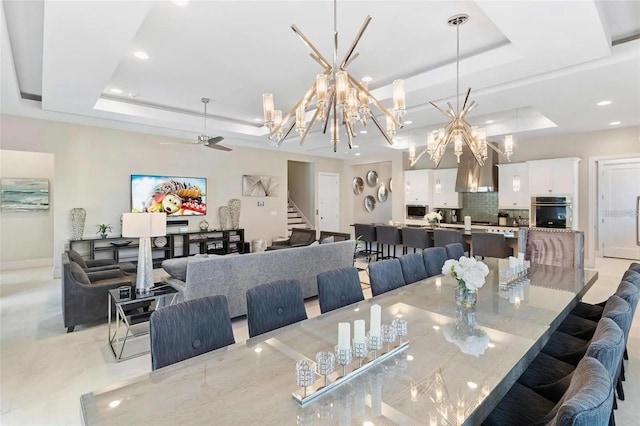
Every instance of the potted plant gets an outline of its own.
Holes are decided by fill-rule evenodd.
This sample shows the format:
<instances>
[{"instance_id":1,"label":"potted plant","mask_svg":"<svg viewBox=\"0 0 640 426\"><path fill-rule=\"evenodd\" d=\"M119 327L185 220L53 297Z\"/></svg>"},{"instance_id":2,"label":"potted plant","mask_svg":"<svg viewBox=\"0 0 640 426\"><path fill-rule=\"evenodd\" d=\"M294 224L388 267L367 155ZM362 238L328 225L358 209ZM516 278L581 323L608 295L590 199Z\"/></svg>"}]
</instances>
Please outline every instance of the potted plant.
<instances>
[{"instance_id":1,"label":"potted plant","mask_svg":"<svg viewBox=\"0 0 640 426\"><path fill-rule=\"evenodd\" d=\"M97 234L99 234L101 238L106 238L108 233L112 231L112 228L110 224L99 224L97 225L98 229Z\"/></svg>"}]
</instances>

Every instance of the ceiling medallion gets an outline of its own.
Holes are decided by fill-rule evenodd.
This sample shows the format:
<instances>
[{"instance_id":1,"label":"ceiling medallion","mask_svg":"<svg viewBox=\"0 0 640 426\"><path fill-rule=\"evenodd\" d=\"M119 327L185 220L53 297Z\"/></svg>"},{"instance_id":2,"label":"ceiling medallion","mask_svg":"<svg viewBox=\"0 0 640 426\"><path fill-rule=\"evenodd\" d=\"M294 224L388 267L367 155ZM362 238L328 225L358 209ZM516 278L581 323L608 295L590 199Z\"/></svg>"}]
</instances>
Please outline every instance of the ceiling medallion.
<instances>
[{"instance_id":1,"label":"ceiling medallion","mask_svg":"<svg viewBox=\"0 0 640 426\"><path fill-rule=\"evenodd\" d=\"M487 151L488 147L509 159L513 153L513 136L508 134L505 138L505 148L504 153L493 145L487 143L485 129L470 125L466 120L467 115L478 105L475 101L468 102L471 88L468 89L461 110L460 106L459 85L459 66L460 58L459 27L468 21L468 15L461 14L451 17L448 21L448 25L456 27L457 38L456 75L457 82L456 93L456 111L449 102L448 107L446 111L431 102L429 103L452 121L444 128L440 128L436 133L429 132L427 136L427 144L425 148L419 155L415 156L415 149L410 149L409 158L412 167L427 152L430 156L431 160L438 166L444 154L448 144L453 141L455 154L459 164L463 148L463 142L468 147L478 164L482 167L488 156Z\"/></svg>"},{"instance_id":2,"label":"ceiling medallion","mask_svg":"<svg viewBox=\"0 0 640 426\"><path fill-rule=\"evenodd\" d=\"M273 93L263 93L264 124L270 129L269 139L276 141L279 147L295 127L302 145L316 121L320 121L325 135L330 122L331 142L336 153L339 140L339 126L344 125L349 147L353 147L353 140L356 136L355 124L359 123L365 127L369 118L385 138L389 144L393 145L393 138L398 128L402 128L402 118L405 114L405 97L403 80L393 80L393 112L386 108L370 93L365 82L356 80L346 69L358 56L355 49L372 18L368 15L342 60L338 62L337 6L334 0L334 40L333 59L330 63L294 24L291 28L311 51L311 56L325 71L317 75L315 81L302 97L283 118L281 110L275 110ZM386 130L371 111L370 103L386 116ZM307 110L314 112L308 124L306 117ZM315 99L315 109L311 102ZM288 123L292 117L296 118Z\"/></svg>"}]
</instances>

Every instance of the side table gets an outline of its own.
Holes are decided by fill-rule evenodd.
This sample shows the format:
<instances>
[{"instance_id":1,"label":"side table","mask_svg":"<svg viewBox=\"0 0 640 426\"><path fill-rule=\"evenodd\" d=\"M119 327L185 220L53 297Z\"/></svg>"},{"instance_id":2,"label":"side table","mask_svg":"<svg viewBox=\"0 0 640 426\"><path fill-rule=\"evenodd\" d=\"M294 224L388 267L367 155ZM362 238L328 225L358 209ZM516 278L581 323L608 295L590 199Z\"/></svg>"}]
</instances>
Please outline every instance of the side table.
<instances>
[{"instance_id":1,"label":"side table","mask_svg":"<svg viewBox=\"0 0 640 426\"><path fill-rule=\"evenodd\" d=\"M108 306L108 342L117 362L149 353L149 350L138 352L123 358L123 351L128 339L149 334L148 322L152 313L156 310L174 303L178 294L176 289L168 285L161 285L152 289L150 293L142 295L135 293L135 289L131 289L129 298L120 298L119 289L109 289ZM140 327L133 327L141 324L145 324ZM112 333L112 320L114 324Z\"/></svg>"}]
</instances>

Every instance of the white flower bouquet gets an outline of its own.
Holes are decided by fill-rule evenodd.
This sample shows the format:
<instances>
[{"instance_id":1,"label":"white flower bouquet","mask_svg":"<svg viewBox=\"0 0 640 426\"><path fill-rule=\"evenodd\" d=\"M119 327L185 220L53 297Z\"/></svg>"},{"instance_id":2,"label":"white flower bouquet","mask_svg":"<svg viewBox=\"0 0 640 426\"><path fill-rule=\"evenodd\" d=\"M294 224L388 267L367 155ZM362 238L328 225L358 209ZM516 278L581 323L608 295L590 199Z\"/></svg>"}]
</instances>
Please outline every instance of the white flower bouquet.
<instances>
[{"instance_id":1,"label":"white flower bouquet","mask_svg":"<svg viewBox=\"0 0 640 426\"><path fill-rule=\"evenodd\" d=\"M485 282L485 278L489 273L489 269L486 264L473 258L468 258L463 256L458 260L450 259L445 262L441 272L445 275L450 275L458 281L458 285L465 293L468 291L474 291L474 292L483 286Z\"/></svg>"},{"instance_id":2,"label":"white flower bouquet","mask_svg":"<svg viewBox=\"0 0 640 426\"><path fill-rule=\"evenodd\" d=\"M436 212L431 212L426 215L426 219L431 223L433 224L442 220L442 216L440 213Z\"/></svg>"}]
</instances>

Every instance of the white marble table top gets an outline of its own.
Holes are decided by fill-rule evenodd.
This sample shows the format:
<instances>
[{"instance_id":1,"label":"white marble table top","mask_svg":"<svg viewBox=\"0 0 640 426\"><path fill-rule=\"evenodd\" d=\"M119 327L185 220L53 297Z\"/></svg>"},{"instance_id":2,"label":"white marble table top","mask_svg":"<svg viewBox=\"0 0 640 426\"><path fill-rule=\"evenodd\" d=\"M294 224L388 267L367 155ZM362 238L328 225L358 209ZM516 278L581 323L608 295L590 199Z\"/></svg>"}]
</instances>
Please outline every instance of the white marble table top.
<instances>
[{"instance_id":1,"label":"white marble table top","mask_svg":"<svg viewBox=\"0 0 640 426\"><path fill-rule=\"evenodd\" d=\"M454 297L455 281L449 277L434 277L364 301L150 373L133 380L81 396L82 413L85 424L117 425L134 424L174 425L179 424L259 424L264 425L323 424L424 425L436 418L447 418L450 424L479 424L491 410L538 352L556 326L597 279L596 271L580 271L548 266L534 266L530 272L531 285L508 290L498 284L497 262L488 260L491 272L484 287L479 291L476 309L477 325L473 333L459 325ZM381 304L383 324L402 316L408 323L410 345L407 350L302 408L290 395L295 389L295 362L301 359L314 359L318 351L331 350L337 341L337 323L365 319L368 327L370 305Z\"/></svg>"}]
</instances>

